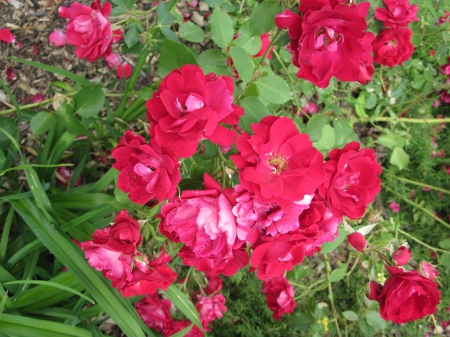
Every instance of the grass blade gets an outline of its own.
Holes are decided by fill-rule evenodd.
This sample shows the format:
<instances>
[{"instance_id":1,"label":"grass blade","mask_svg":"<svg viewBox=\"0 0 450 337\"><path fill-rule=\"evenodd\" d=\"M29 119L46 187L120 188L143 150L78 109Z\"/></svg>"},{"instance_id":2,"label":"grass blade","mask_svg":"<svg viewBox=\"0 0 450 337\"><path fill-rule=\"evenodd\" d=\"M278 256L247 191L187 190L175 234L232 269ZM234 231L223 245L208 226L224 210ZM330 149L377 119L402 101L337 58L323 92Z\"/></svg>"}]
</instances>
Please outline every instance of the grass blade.
<instances>
[{"instance_id":1,"label":"grass blade","mask_svg":"<svg viewBox=\"0 0 450 337\"><path fill-rule=\"evenodd\" d=\"M173 284L165 291L163 291L175 306L178 309L193 323L203 330L199 317L199 315L195 307L186 295L178 288Z\"/></svg>"}]
</instances>

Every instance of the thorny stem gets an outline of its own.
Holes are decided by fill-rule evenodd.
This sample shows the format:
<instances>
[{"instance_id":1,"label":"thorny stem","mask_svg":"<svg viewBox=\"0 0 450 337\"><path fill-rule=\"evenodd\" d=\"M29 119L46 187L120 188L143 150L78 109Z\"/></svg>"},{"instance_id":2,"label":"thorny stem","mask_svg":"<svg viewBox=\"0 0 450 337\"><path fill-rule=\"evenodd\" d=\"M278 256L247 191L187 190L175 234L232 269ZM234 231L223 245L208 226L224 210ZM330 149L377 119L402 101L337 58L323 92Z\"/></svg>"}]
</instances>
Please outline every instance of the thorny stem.
<instances>
[{"instance_id":1,"label":"thorny stem","mask_svg":"<svg viewBox=\"0 0 450 337\"><path fill-rule=\"evenodd\" d=\"M413 184L419 186L428 188L450 195L450 191L443 189L430 185L426 184L400 177L394 175L389 173L389 175L398 180Z\"/></svg>"},{"instance_id":2,"label":"thorny stem","mask_svg":"<svg viewBox=\"0 0 450 337\"><path fill-rule=\"evenodd\" d=\"M425 247L430 249L436 252L437 251L445 253L450 253L449 251L446 251L442 249L433 247L416 238L415 237L400 229L397 229L397 231L410 238L419 243Z\"/></svg>"},{"instance_id":3,"label":"thorny stem","mask_svg":"<svg viewBox=\"0 0 450 337\"><path fill-rule=\"evenodd\" d=\"M449 224L438 217L430 211L422 206L412 201L400 194L390 188L384 184L382 184L382 187L392 193L396 195L404 201L409 204L419 209L430 216L435 220L443 225L448 228L450 228L450 224Z\"/></svg>"},{"instance_id":4,"label":"thorny stem","mask_svg":"<svg viewBox=\"0 0 450 337\"><path fill-rule=\"evenodd\" d=\"M292 91L294 98L295 105L297 109L297 113L301 112L303 114L301 115L306 115L309 120L310 118L311 117L302 110L298 101L297 95L295 93L295 88L294 83L285 65L277 51L274 48L273 54L274 54L281 65L287 76L292 88Z\"/></svg>"},{"instance_id":5,"label":"thorny stem","mask_svg":"<svg viewBox=\"0 0 450 337\"><path fill-rule=\"evenodd\" d=\"M323 254L326 268L326 274L328 282L328 290L329 294L328 298L329 298L333 315L335 319L335 323L336 329L337 332L339 337L341 337L341 334L338 321L339 317L335 308L334 302L332 289L330 279L330 273L331 269L327 254Z\"/></svg>"}]
</instances>

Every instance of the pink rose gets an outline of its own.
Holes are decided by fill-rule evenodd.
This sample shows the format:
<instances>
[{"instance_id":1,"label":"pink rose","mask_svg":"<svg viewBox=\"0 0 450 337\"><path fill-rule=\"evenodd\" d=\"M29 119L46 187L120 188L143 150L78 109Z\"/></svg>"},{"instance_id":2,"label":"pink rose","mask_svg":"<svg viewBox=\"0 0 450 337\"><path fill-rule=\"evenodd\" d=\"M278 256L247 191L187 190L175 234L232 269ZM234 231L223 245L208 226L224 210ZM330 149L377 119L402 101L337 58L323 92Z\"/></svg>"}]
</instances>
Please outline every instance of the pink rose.
<instances>
[{"instance_id":1,"label":"pink rose","mask_svg":"<svg viewBox=\"0 0 450 337\"><path fill-rule=\"evenodd\" d=\"M344 1L330 0L317 1L313 0L306 0L301 2L299 9L303 16L302 18L290 11L286 11L275 18L276 25L281 28L288 28L291 41L289 48L293 57L293 64L300 68L297 76L307 80L322 88L327 87L332 76L342 81L357 81L364 84L369 81L373 73L372 58L371 53L372 49L370 43L374 38L374 34L365 32L367 28L366 17L371 3L365 2L357 5L345 3Z\"/></svg>"},{"instance_id":2,"label":"pink rose","mask_svg":"<svg viewBox=\"0 0 450 337\"><path fill-rule=\"evenodd\" d=\"M418 9L418 5L411 5L408 0L383 0L383 3L386 8L375 8L375 15L376 19L383 22L385 27L391 27L398 28L407 26L410 23L414 21L420 21L416 16Z\"/></svg>"},{"instance_id":3,"label":"pink rose","mask_svg":"<svg viewBox=\"0 0 450 337\"><path fill-rule=\"evenodd\" d=\"M372 43L374 54L374 62L379 64L388 66L392 68L396 65L400 65L409 59L414 51L414 47L411 42L412 32L409 28L393 28L389 29L383 29Z\"/></svg>"},{"instance_id":4,"label":"pink rose","mask_svg":"<svg viewBox=\"0 0 450 337\"><path fill-rule=\"evenodd\" d=\"M86 58L88 62L93 62L111 53L111 45L122 38L122 34L120 29L112 31L111 24L108 19L112 9L112 5L106 1L102 7L99 0L98 0L91 3L91 7L86 6L76 2L72 3L69 7L61 7L59 11L60 16L69 19L66 28L66 32L68 43L76 47L75 52L76 56L82 59Z\"/></svg>"},{"instance_id":5,"label":"pink rose","mask_svg":"<svg viewBox=\"0 0 450 337\"><path fill-rule=\"evenodd\" d=\"M116 73L119 78L129 78L132 72L132 67L126 62L121 64L116 67Z\"/></svg>"},{"instance_id":6,"label":"pink rose","mask_svg":"<svg viewBox=\"0 0 450 337\"><path fill-rule=\"evenodd\" d=\"M50 33L48 38L50 43L54 44L57 47L62 46L66 44L67 38L65 33L59 30L56 30L51 33Z\"/></svg>"},{"instance_id":7,"label":"pink rose","mask_svg":"<svg viewBox=\"0 0 450 337\"><path fill-rule=\"evenodd\" d=\"M416 271L405 271L397 267L387 267L390 276L385 283L376 299L380 305L380 314L383 319L391 321L398 324L402 324L414 320L420 319L427 315L435 313L437 304L440 302L440 291L436 289L437 285L435 282L421 275Z\"/></svg>"},{"instance_id":8,"label":"pink rose","mask_svg":"<svg viewBox=\"0 0 450 337\"><path fill-rule=\"evenodd\" d=\"M440 273L435 267L426 261L422 261L419 265L418 269L420 274L429 279L433 281L434 281L435 277L439 275Z\"/></svg>"},{"instance_id":9,"label":"pink rose","mask_svg":"<svg viewBox=\"0 0 450 337\"><path fill-rule=\"evenodd\" d=\"M208 282L207 286L204 290L205 294L209 295L218 293L222 290L223 282L221 278L217 275L206 275Z\"/></svg>"},{"instance_id":10,"label":"pink rose","mask_svg":"<svg viewBox=\"0 0 450 337\"><path fill-rule=\"evenodd\" d=\"M170 314L171 302L168 300L160 300L157 291L154 294L147 295L135 304L136 311L148 327L154 329L159 332L162 333L171 329L173 324L172 318Z\"/></svg>"},{"instance_id":11,"label":"pink rose","mask_svg":"<svg viewBox=\"0 0 450 337\"><path fill-rule=\"evenodd\" d=\"M217 294L219 295L205 297L203 296L199 296L196 308L199 313L201 323L206 332L212 330L208 327L210 322L211 322L217 318L221 319L223 315L222 313L227 311L227 308L225 306L226 300L222 294Z\"/></svg>"},{"instance_id":12,"label":"pink rose","mask_svg":"<svg viewBox=\"0 0 450 337\"><path fill-rule=\"evenodd\" d=\"M135 267L129 277L122 280L117 286L123 297L146 295L156 292L159 289L165 290L176 280L177 275L167 264L172 258L163 251L162 251L159 256L150 261L145 255L143 256L135 255L133 261Z\"/></svg>"},{"instance_id":13,"label":"pink rose","mask_svg":"<svg viewBox=\"0 0 450 337\"><path fill-rule=\"evenodd\" d=\"M284 314L288 313L292 313L296 305L294 298L294 291L292 286L287 279L283 276L273 278L264 281L263 292L266 296L266 302L268 307L273 313L273 319L279 320Z\"/></svg>"},{"instance_id":14,"label":"pink rose","mask_svg":"<svg viewBox=\"0 0 450 337\"><path fill-rule=\"evenodd\" d=\"M395 261L397 266L402 266L408 263L411 257L412 253L409 249L403 246L400 246L392 255L392 259Z\"/></svg>"},{"instance_id":15,"label":"pink rose","mask_svg":"<svg viewBox=\"0 0 450 337\"><path fill-rule=\"evenodd\" d=\"M330 210L334 216L338 217L347 216L352 219L358 218L364 215L368 205L372 202L380 190L381 182L378 176L381 174L382 169L376 160L376 156L373 149L360 148L359 142L350 142L342 149L335 149L330 152L329 159L325 165L326 176L324 184L319 187L319 193L321 197L325 199Z\"/></svg>"},{"instance_id":16,"label":"pink rose","mask_svg":"<svg viewBox=\"0 0 450 337\"><path fill-rule=\"evenodd\" d=\"M177 242L182 242L186 245L181 249L179 254L182 258L184 264L191 266L195 265L198 270L212 274L221 273L228 276L233 275L240 268L245 266L249 262L245 252L239 250L242 244L236 237L236 220L232 212L232 205L226 194L221 192L221 187L210 175L205 174L205 190L197 191L183 191L180 197L174 198L162 207L159 217L162 219L159 227L162 234L166 236L171 240Z\"/></svg>"},{"instance_id":17,"label":"pink rose","mask_svg":"<svg viewBox=\"0 0 450 337\"><path fill-rule=\"evenodd\" d=\"M243 109L233 104L234 83L230 77L217 75L212 73L205 76L201 68L194 65L185 65L173 71L165 77L152 97L147 103L147 116L151 124L150 134L160 146L171 148L178 157L190 157L196 152L199 141L203 139L208 139L212 142L224 146L233 145L237 132L221 124L237 126L240 117L244 113Z\"/></svg>"},{"instance_id":18,"label":"pink rose","mask_svg":"<svg viewBox=\"0 0 450 337\"><path fill-rule=\"evenodd\" d=\"M400 211L400 205L397 203L393 201L388 204L390 205L388 205L391 210L395 213L401 212Z\"/></svg>"},{"instance_id":19,"label":"pink rose","mask_svg":"<svg viewBox=\"0 0 450 337\"><path fill-rule=\"evenodd\" d=\"M183 320L181 321L174 321L172 326L171 329L164 333L164 337L168 337L186 328L192 324L190 321ZM205 335L204 334L200 328L194 325L191 329L184 337L202 337Z\"/></svg>"},{"instance_id":20,"label":"pink rose","mask_svg":"<svg viewBox=\"0 0 450 337\"><path fill-rule=\"evenodd\" d=\"M140 226L136 219L129 216L126 210L121 210L117 215L114 221L114 225L109 228L110 237L108 239L106 244L114 250L122 252L126 254L135 254L137 247L142 243L142 238L140 234Z\"/></svg>"},{"instance_id":21,"label":"pink rose","mask_svg":"<svg viewBox=\"0 0 450 337\"><path fill-rule=\"evenodd\" d=\"M265 203L276 203L286 212L295 201L300 201L307 195L311 195L322 182L324 177L323 172L323 155L313 147L308 135L299 133L294 123L291 119L284 117L267 116L258 123L252 124L253 136L244 131L236 140L236 146L240 152L230 157L239 169L239 179L244 188L255 194L258 200Z\"/></svg>"},{"instance_id":22,"label":"pink rose","mask_svg":"<svg viewBox=\"0 0 450 337\"><path fill-rule=\"evenodd\" d=\"M126 131L119 143L112 152L112 157L117 160L113 167L120 171L117 184L118 188L125 192L129 192L129 198L134 202L140 204L144 204L152 199L156 199L159 203L164 199L168 199L174 196L177 190L177 185L181 179L178 159L169 148L160 148L153 139L148 144L142 136L133 134L133 131Z\"/></svg>"}]
</instances>

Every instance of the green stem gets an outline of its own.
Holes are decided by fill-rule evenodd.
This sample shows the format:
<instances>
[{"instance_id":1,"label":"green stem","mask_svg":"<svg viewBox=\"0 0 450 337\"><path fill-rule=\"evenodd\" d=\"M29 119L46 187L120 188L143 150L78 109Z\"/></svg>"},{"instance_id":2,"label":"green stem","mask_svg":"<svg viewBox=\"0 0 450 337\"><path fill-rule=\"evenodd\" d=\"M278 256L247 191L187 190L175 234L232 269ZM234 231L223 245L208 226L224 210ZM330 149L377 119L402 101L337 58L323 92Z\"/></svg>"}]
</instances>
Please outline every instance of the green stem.
<instances>
[{"instance_id":1,"label":"green stem","mask_svg":"<svg viewBox=\"0 0 450 337\"><path fill-rule=\"evenodd\" d=\"M450 224L447 223L438 217L430 211L422 206L412 201L400 194L388 187L384 184L382 184L382 187L387 190L393 194L394 194L407 203L419 209L430 216L436 221L448 228L450 228Z\"/></svg>"},{"instance_id":2,"label":"green stem","mask_svg":"<svg viewBox=\"0 0 450 337\"><path fill-rule=\"evenodd\" d=\"M328 286L329 298L333 315L335 319L335 323L336 329L337 332L339 337L341 337L341 334L338 321L339 317L335 308L333 294L330 279L330 275L331 269L327 254L323 254L326 268L326 274L328 282Z\"/></svg>"},{"instance_id":3,"label":"green stem","mask_svg":"<svg viewBox=\"0 0 450 337\"><path fill-rule=\"evenodd\" d=\"M251 81L248 83L246 87L238 97L238 100L243 96L249 87L255 80L254 80L256 72L265 60L266 59L269 52L273 45L275 40L276 40L283 30L282 29L278 29L278 30L272 39L268 47L265 52L260 61L255 68L253 73L253 77Z\"/></svg>"},{"instance_id":4,"label":"green stem","mask_svg":"<svg viewBox=\"0 0 450 337\"><path fill-rule=\"evenodd\" d=\"M137 109L133 111L133 112L126 116L126 120L124 120L128 123L134 120L142 114L146 112L147 110L145 103L144 105L143 105Z\"/></svg>"},{"instance_id":5,"label":"green stem","mask_svg":"<svg viewBox=\"0 0 450 337\"><path fill-rule=\"evenodd\" d=\"M404 231L400 229L397 229L399 232L408 237L419 243L427 248L428 248L436 252L437 251L445 253L450 253L449 251L447 251L437 248L431 246L418 239Z\"/></svg>"},{"instance_id":6,"label":"green stem","mask_svg":"<svg viewBox=\"0 0 450 337\"><path fill-rule=\"evenodd\" d=\"M388 173L389 175L390 176L396 179L404 182L413 184L419 186L428 188L450 195L450 191L437 187L430 185L422 183L404 178L396 176L392 174Z\"/></svg>"},{"instance_id":7,"label":"green stem","mask_svg":"<svg viewBox=\"0 0 450 337\"><path fill-rule=\"evenodd\" d=\"M129 122L127 117L131 114L132 115L134 115L134 111L141 108L142 105L145 101L140 96L135 99L135 100L124 112L122 118L124 120L128 122Z\"/></svg>"},{"instance_id":8,"label":"green stem","mask_svg":"<svg viewBox=\"0 0 450 337\"><path fill-rule=\"evenodd\" d=\"M446 123L450 122L450 118L436 119L426 119L406 118L396 118L395 121L398 122L413 123L434 124ZM389 117L376 117L373 121L380 122L390 122L395 120Z\"/></svg>"}]
</instances>

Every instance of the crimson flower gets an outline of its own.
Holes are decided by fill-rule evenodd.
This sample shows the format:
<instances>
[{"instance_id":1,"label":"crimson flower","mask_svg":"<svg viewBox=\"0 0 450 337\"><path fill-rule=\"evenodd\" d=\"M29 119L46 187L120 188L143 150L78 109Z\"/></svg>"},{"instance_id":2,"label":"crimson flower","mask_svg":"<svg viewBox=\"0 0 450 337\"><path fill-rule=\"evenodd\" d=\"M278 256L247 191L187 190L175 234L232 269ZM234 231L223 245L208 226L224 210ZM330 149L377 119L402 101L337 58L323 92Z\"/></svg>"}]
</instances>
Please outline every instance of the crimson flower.
<instances>
[{"instance_id":1,"label":"crimson flower","mask_svg":"<svg viewBox=\"0 0 450 337\"><path fill-rule=\"evenodd\" d=\"M400 65L409 59L414 51L414 47L411 41L412 35L412 31L408 28L392 28L388 29L383 29L372 43L374 54L374 62L379 64L388 66L392 68L396 65Z\"/></svg>"}]
</instances>

